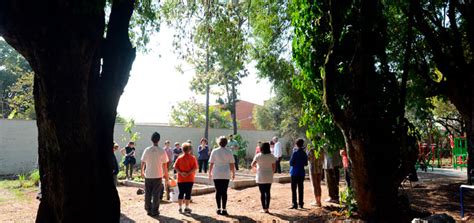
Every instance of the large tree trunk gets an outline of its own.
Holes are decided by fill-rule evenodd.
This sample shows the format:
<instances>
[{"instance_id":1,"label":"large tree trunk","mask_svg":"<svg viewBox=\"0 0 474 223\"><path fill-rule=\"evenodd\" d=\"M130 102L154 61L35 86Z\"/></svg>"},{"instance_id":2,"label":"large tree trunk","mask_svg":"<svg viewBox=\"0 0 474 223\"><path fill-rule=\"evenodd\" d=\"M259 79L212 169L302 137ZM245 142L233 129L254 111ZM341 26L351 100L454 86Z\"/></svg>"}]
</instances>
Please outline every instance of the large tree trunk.
<instances>
[{"instance_id":1,"label":"large tree trunk","mask_svg":"<svg viewBox=\"0 0 474 223\"><path fill-rule=\"evenodd\" d=\"M118 222L120 218L120 201L112 177L112 151L113 133L117 104L128 78L135 54L128 37L128 27L133 8L134 0L113 1L106 37L104 39L105 21L105 1L83 2L53 2L48 4L43 2L20 0L2 1L0 12L0 34L28 60L35 73L34 89L35 107L37 115L39 163L42 197L37 216L37 222Z\"/></svg>"},{"instance_id":2,"label":"large tree trunk","mask_svg":"<svg viewBox=\"0 0 474 223\"><path fill-rule=\"evenodd\" d=\"M325 103L332 114L338 126L342 129L352 167L353 184L360 216L370 222L403 222L404 212L408 207L401 207L398 201L398 188L402 179L408 174L408 164L413 163L404 160L409 154L402 154L402 140L408 140L406 125L401 107L400 92L394 74L389 72L386 57L386 22L382 14L382 3L377 1L363 0L350 6L331 3L330 10L333 44L328 54L325 66L324 89ZM351 24L351 20L357 20L357 26L350 37L341 37L346 25ZM340 73L339 65L349 56L350 60L346 73ZM359 10L350 12L352 17L345 18L348 8L355 8Z\"/></svg>"}]
</instances>

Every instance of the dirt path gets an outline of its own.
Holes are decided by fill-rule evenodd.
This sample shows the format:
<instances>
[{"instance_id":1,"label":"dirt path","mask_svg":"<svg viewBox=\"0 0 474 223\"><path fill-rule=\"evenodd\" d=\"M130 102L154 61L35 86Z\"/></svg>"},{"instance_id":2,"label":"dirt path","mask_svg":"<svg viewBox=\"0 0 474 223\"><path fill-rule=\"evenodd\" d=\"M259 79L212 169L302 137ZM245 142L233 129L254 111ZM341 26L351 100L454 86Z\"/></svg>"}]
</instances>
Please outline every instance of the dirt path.
<instances>
[{"instance_id":1,"label":"dirt path","mask_svg":"<svg viewBox=\"0 0 474 223\"><path fill-rule=\"evenodd\" d=\"M289 210L291 203L291 195L290 184L283 184L273 183L272 188L272 198L270 206L271 215L260 213L259 191L257 187L238 190L229 189L228 210L230 216L226 217L217 215L215 209L214 193L194 197L191 206L194 214L186 215L179 214L177 203L163 203L160 208L161 216L156 218L149 217L144 210L144 196L136 194L136 188L122 186L118 187L121 200L121 222L175 222L304 222L322 222L334 219L330 212L339 209L331 204L322 203L327 207L320 209L309 206L313 200L309 181L305 181L305 209ZM422 182L412 185L411 189L407 184L405 190L409 197L414 208L432 213L447 213L459 221L459 191L460 179L446 177L441 175L423 172L420 176ZM39 202L35 198L36 194L35 190L24 191L21 199L9 190L0 189L0 222L34 222ZM474 214L474 196L468 194L465 198L467 205L465 211L469 214ZM323 199L327 198L327 190L323 184Z\"/></svg>"}]
</instances>

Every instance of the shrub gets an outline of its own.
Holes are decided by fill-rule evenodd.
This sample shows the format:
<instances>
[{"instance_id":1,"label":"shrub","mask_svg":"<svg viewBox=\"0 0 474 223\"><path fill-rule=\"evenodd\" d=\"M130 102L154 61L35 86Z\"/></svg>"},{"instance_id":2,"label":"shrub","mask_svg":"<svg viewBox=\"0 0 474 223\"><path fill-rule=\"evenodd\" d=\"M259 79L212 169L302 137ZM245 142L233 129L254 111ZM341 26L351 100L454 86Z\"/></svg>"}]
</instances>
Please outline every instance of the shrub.
<instances>
[{"instance_id":1,"label":"shrub","mask_svg":"<svg viewBox=\"0 0 474 223\"><path fill-rule=\"evenodd\" d=\"M342 211L345 212L346 216L348 217L352 217L357 210L358 209L357 204L355 199L353 190L351 187L347 187L346 189L340 192L340 204L342 207L343 208Z\"/></svg>"},{"instance_id":2,"label":"shrub","mask_svg":"<svg viewBox=\"0 0 474 223\"><path fill-rule=\"evenodd\" d=\"M33 170L30 174L29 179L34 185L38 186L39 184L40 178L40 174L38 169Z\"/></svg>"},{"instance_id":3,"label":"shrub","mask_svg":"<svg viewBox=\"0 0 474 223\"><path fill-rule=\"evenodd\" d=\"M126 175L124 171L122 170L118 172L120 173L117 174L117 179L121 179L121 180L126 178Z\"/></svg>"}]
</instances>

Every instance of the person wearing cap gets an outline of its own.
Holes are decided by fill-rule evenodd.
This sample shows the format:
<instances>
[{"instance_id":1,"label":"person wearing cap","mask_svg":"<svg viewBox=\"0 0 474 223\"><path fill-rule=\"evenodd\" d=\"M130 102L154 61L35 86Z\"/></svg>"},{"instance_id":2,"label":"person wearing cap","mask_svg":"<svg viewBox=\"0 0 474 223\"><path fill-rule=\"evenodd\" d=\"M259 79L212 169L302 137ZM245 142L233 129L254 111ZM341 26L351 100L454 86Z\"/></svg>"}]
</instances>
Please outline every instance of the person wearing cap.
<instances>
[{"instance_id":1,"label":"person wearing cap","mask_svg":"<svg viewBox=\"0 0 474 223\"><path fill-rule=\"evenodd\" d=\"M168 164L169 160L164 150L158 146L160 138L160 133L154 132L151 137L152 145L146 148L143 153L141 159L141 175L145 180L145 209L148 215L153 216L159 216L160 212L159 211L160 200L161 194L163 190L163 185L162 181L164 177L166 184L168 181Z\"/></svg>"}]
</instances>

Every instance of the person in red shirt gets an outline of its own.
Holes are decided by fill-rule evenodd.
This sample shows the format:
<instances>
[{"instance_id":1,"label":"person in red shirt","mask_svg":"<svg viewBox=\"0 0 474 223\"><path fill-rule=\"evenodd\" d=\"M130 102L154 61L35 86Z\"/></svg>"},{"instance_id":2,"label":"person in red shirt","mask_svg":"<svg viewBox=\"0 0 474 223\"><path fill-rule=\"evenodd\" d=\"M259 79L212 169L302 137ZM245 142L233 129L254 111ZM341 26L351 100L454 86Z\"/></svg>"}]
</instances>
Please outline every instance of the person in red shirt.
<instances>
[{"instance_id":1,"label":"person in red shirt","mask_svg":"<svg viewBox=\"0 0 474 223\"><path fill-rule=\"evenodd\" d=\"M192 150L192 147L190 143L183 143L182 148L184 154L180 155L175 162L174 168L177 172L178 176L177 178L179 191L178 199L179 209L180 214L183 212L182 205L184 200L185 205L184 212L187 213L191 213L192 210L188 207L191 199L191 194L193 185L195 178L195 173L198 168L198 163L196 158L191 154Z\"/></svg>"},{"instance_id":2,"label":"person in red shirt","mask_svg":"<svg viewBox=\"0 0 474 223\"><path fill-rule=\"evenodd\" d=\"M351 185L351 176L350 178L351 170L351 166L348 157L346 148L342 148L340 151L340 156L341 154L344 169L345 179L347 186L350 187Z\"/></svg>"}]
</instances>

